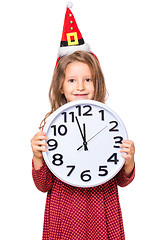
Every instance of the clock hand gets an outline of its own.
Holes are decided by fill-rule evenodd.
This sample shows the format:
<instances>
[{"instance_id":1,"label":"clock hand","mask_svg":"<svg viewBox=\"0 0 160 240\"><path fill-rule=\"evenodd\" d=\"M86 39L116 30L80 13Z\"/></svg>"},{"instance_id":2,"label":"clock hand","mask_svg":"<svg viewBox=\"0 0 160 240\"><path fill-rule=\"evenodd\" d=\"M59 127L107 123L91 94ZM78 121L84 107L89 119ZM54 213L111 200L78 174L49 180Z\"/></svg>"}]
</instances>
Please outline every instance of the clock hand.
<instances>
[{"instance_id":1,"label":"clock hand","mask_svg":"<svg viewBox=\"0 0 160 240\"><path fill-rule=\"evenodd\" d=\"M84 138L84 143L83 141L84 149L85 151L89 149L87 148L86 135L86 131L85 124L83 124L83 128Z\"/></svg>"},{"instance_id":2,"label":"clock hand","mask_svg":"<svg viewBox=\"0 0 160 240\"><path fill-rule=\"evenodd\" d=\"M78 127L80 131L83 141L83 143L82 148L84 144L84 149L85 151L88 150L86 141L84 136L82 132L82 130L80 126L80 124L77 117L75 117L76 121L77 121ZM84 130L85 130L85 126L83 124ZM84 132L85 132L85 131L84 131Z\"/></svg>"},{"instance_id":3,"label":"clock hand","mask_svg":"<svg viewBox=\"0 0 160 240\"><path fill-rule=\"evenodd\" d=\"M106 126L102 129L92 137L85 143L88 143L90 141L100 133L108 126ZM77 150L77 151L81 149L83 146L82 144Z\"/></svg>"}]
</instances>

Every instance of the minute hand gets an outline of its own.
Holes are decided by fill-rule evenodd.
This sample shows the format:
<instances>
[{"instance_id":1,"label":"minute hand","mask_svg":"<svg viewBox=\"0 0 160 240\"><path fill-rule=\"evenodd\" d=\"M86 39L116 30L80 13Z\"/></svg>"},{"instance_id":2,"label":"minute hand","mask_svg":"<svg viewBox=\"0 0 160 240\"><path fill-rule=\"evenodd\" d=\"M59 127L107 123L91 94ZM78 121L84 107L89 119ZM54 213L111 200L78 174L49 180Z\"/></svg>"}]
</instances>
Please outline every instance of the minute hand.
<instances>
[{"instance_id":1,"label":"minute hand","mask_svg":"<svg viewBox=\"0 0 160 240\"><path fill-rule=\"evenodd\" d=\"M90 141L100 133L108 126L106 126L98 132L85 143L88 143ZM82 144L77 150L77 151L81 149L83 146Z\"/></svg>"},{"instance_id":2,"label":"minute hand","mask_svg":"<svg viewBox=\"0 0 160 240\"><path fill-rule=\"evenodd\" d=\"M85 124L83 124L84 136L82 130L80 126L80 124L77 117L75 117L76 121L77 121L78 127L80 131L83 141L83 143L82 148L84 144L84 149L85 151L88 150L86 141L85 136L86 136L85 129Z\"/></svg>"}]
</instances>

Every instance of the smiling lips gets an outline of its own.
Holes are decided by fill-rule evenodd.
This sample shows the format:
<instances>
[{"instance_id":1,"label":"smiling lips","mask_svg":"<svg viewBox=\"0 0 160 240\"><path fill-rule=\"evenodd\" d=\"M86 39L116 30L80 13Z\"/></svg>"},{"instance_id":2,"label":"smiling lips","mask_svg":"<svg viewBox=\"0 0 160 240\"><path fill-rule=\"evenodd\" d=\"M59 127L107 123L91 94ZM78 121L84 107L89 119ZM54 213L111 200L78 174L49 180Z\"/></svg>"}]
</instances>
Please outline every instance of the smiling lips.
<instances>
[{"instance_id":1,"label":"smiling lips","mask_svg":"<svg viewBox=\"0 0 160 240\"><path fill-rule=\"evenodd\" d=\"M79 93L77 94L72 94L76 97L84 97L88 95L87 93L82 93L84 94L80 93L82 94Z\"/></svg>"}]
</instances>

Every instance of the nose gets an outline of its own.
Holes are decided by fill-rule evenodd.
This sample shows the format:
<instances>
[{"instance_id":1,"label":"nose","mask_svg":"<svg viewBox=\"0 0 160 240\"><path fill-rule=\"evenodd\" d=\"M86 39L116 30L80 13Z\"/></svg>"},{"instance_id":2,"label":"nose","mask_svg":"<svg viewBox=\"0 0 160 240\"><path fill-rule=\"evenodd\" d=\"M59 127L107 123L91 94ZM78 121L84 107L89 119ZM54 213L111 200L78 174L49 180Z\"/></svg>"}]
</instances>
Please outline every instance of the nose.
<instances>
[{"instance_id":1,"label":"nose","mask_svg":"<svg viewBox=\"0 0 160 240\"><path fill-rule=\"evenodd\" d=\"M77 86L76 87L78 91L83 91L85 89L84 82L80 80L81 81L77 81Z\"/></svg>"}]
</instances>

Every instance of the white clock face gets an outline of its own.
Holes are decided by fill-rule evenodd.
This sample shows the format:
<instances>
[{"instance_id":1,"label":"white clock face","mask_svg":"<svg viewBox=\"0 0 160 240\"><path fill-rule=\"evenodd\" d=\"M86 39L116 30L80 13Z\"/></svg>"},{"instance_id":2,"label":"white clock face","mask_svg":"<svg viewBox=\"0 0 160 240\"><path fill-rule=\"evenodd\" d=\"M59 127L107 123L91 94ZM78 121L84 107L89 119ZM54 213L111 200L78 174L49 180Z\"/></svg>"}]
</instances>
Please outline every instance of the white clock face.
<instances>
[{"instance_id":1,"label":"white clock face","mask_svg":"<svg viewBox=\"0 0 160 240\"><path fill-rule=\"evenodd\" d=\"M119 117L105 104L90 100L80 100L71 102L64 105L57 110L51 115L49 117L45 126L44 130L49 138L48 142L48 152L43 152L44 159L47 165L53 174L61 180L71 185L79 187L91 187L100 185L106 182L115 176L121 169L125 161L120 152L120 146L123 140L127 138L127 133L124 125Z\"/></svg>"}]
</instances>

